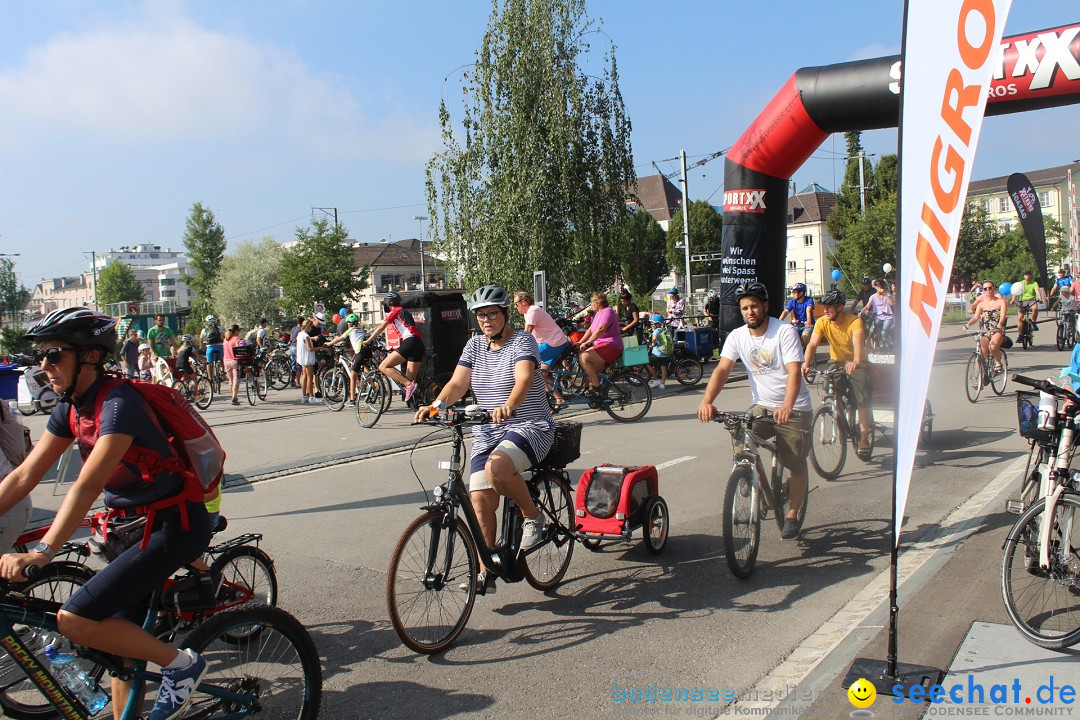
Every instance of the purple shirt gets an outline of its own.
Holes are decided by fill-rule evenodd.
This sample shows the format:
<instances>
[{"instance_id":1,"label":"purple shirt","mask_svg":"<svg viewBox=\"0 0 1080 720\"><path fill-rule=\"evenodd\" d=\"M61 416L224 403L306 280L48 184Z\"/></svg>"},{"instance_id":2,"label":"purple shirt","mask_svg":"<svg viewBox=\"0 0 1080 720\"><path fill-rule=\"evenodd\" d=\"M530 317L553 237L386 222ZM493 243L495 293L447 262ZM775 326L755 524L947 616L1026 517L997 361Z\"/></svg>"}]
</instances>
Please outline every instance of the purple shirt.
<instances>
[{"instance_id":1,"label":"purple shirt","mask_svg":"<svg viewBox=\"0 0 1080 720\"><path fill-rule=\"evenodd\" d=\"M612 345L621 350L623 346L619 322L615 310L609 307L605 307L598 311L592 321L590 327L597 327L602 324L607 325L603 332L595 336L592 343L596 347L602 347Z\"/></svg>"}]
</instances>

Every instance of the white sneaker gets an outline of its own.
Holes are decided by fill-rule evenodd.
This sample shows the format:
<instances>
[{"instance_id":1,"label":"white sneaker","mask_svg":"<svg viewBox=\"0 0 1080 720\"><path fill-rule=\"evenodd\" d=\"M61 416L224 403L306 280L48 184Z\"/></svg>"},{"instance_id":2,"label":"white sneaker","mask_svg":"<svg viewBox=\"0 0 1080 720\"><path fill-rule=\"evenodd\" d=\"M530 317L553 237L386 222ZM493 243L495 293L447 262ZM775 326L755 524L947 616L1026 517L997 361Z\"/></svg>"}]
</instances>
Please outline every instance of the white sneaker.
<instances>
[{"instance_id":1,"label":"white sneaker","mask_svg":"<svg viewBox=\"0 0 1080 720\"><path fill-rule=\"evenodd\" d=\"M543 514L542 513L535 518L527 518L523 520L522 529L522 537L519 549L523 551L529 550L537 545L541 542L544 528Z\"/></svg>"},{"instance_id":2,"label":"white sneaker","mask_svg":"<svg viewBox=\"0 0 1080 720\"><path fill-rule=\"evenodd\" d=\"M660 387L660 383L661 384L659 380L650 380L648 384L649 388L656 388Z\"/></svg>"},{"instance_id":3,"label":"white sneaker","mask_svg":"<svg viewBox=\"0 0 1080 720\"><path fill-rule=\"evenodd\" d=\"M313 396L308 398L308 403L311 404L321 404L321 400L320 399Z\"/></svg>"}]
</instances>

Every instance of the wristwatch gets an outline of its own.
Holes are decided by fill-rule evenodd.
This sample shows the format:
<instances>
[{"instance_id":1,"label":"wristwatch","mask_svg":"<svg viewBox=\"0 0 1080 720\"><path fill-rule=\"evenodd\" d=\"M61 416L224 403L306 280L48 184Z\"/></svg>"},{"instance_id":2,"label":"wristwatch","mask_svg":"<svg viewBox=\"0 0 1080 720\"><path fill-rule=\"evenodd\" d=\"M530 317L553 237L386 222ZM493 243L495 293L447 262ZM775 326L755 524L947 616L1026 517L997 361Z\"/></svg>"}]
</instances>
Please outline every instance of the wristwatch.
<instances>
[{"instance_id":1,"label":"wristwatch","mask_svg":"<svg viewBox=\"0 0 1080 720\"><path fill-rule=\"evenodd\" d=\"M56 553L46 542L39 542L31 551L46 555L51 562L56 557Z\"/></svg>"}]
</instances>

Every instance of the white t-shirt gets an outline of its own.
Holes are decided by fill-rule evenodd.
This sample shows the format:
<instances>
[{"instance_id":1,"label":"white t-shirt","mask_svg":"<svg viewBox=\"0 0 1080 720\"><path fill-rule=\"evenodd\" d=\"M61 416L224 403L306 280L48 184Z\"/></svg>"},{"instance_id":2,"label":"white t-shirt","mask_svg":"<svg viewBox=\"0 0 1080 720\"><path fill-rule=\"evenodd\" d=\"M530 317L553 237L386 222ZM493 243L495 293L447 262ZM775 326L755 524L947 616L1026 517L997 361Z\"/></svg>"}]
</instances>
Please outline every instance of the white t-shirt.
<instances>
[{"instance_id":1,"label":"white t-shirt","mask_svg":"<svg viewBox=\"0 0 1080 720\"><path fill-rule=\"evenodd\" d=\"M1076 302L1076 298L1071 296L1067 297L1063 295L1060 298L1059 312L1063 313L1068 312L1074 312L1077 306Z\"/></svg>"},{"instance_id":2,"label":"white t-shirt","mask_svg":"<svg viewBox=\"0 0 1080 720\"><path fill-rule=\"evenodd\" d=\"M778 409L783 406L787 381L787 363L796 362L802 364L804 356L798 332L794 327L770 317L764 335L757 338L751 336L748 328L744 325L729 333L720 355L733 361L741 360L748 371L751 386L753 402L771 409ZM806 384L800 381L800 387L793 410L810 411L812 407Z\"/></svg>"},{"instance_id":3,"label":"white t-shirt","mask_svg":"<svg viewBox=\"0 0 1080 720\"><path fill-rule=\"evenodd\" d=\"M354 353L359 353L362 345L367 335L366 329L358 327L349 328L346 333Z\"/></svg>"},{"instance_id":4,"label":"white t-shirt","mask_svg":"<svg viewBox=\"0 0 1080 720\"><path fill-rule=\"evenodd\" d=\"M310 366L315 364L315 359L314 352L308 349L305 340L310 336L306 333L302 331L297 335L297 340L296 361L299 366Z\"/></svg>"}]
</instances>

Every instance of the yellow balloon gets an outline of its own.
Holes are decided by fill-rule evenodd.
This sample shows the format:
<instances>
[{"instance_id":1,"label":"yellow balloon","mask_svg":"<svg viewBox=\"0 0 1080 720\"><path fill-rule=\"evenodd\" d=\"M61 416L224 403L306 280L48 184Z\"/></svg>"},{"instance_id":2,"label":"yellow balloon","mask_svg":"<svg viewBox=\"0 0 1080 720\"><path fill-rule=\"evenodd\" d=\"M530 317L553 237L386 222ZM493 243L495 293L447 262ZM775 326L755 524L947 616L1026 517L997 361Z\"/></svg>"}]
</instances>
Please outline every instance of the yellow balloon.
<instances>
[{"instance_id":1,"label":"yellow balloon","mask_svg":"<svg viewBox=\"0 0 1080 720\"><path fill-rule=\"evenodd\" d=\"M866 708L872 705L876 698L876 689L873 684L864 678L860 678L849 687L848 692L848 696L851 704L857 708Z\"/></svg>"}]
</instances>

